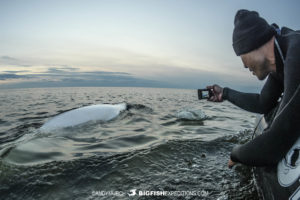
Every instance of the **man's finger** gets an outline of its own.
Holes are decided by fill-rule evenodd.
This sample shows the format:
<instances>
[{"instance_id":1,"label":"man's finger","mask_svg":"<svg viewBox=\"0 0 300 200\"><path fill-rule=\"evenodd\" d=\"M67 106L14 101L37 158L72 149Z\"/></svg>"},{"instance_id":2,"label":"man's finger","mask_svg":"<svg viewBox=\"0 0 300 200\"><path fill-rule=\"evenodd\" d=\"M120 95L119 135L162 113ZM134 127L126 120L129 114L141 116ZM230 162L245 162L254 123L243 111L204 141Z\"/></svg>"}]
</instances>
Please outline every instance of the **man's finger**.
<instances>
[{"instance_id":1,"label":"man's finger","mask_svg":"<svg viewBox=\"0 0 300 200\"><path fill-rule=\"evenodd\" d=\"M221 103L222 99L222 94L219 94L218 97L218 99Z\"/></svg>"},{"instance_id":2,"label":"man's finger","mask_svg":"<svg viewBox=\"0 0 300 200\"><path fill-rule=\"evenodd\" d=\"M217 101L217 97L215 96L213 96L213 101L216 102Z\"/></svg>"},{"instance_id":3,"label":"man's finger","mask_svg":"<svg viewBox=\"0 0 300 200\"><path fill-rule=\"evenodd\" d=\"M228 167L231 168L237 163L234 162L230 159L228 162Z\"/></svg>"}]
</instances>

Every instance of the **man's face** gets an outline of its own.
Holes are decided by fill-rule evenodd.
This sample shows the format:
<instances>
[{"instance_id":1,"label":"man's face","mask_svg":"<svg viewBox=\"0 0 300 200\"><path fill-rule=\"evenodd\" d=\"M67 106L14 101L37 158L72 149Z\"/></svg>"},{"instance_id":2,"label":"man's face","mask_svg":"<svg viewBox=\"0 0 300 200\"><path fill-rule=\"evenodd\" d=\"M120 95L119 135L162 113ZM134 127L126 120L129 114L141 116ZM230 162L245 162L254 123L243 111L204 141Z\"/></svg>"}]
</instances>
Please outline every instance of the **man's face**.
<instances>
[{"instance_id":1,"label":"man's face","mask_svg":"<svg viewBox=\"0 0 300 200\"><path fill-rule=\"evenodd\" d=\"M267 77L270 72L269 62L263 53L262 53L258 50L254 50L250 52L242 55L241 56L242 61L246 69L247 67L253 75L258 76L256 77L260 80L264 80Z\"/></svg>"}]
</instances>

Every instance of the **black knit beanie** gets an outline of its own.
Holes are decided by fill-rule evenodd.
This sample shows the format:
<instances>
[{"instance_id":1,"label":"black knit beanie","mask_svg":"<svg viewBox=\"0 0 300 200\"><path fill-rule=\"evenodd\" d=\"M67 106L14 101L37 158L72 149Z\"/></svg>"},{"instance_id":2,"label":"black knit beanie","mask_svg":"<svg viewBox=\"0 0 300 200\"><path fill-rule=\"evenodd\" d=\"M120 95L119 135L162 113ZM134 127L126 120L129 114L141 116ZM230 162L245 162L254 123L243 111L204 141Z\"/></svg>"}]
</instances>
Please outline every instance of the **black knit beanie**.
<instances>
[{"instance_id":1,"label":"black knit beanie","mask_svg":"<svg viewBox=\"0 0 300 200\"><path fill-rule=\"evenodd\" d=\"M242 9L242 10L237 11L234 21L233 40L233 47L235 52L237 56L247 53L260 47L267 42L276 34L276 30L266 22L266 20L260 17L256 11L250 11Z\"/></svg>"}]
</instances>

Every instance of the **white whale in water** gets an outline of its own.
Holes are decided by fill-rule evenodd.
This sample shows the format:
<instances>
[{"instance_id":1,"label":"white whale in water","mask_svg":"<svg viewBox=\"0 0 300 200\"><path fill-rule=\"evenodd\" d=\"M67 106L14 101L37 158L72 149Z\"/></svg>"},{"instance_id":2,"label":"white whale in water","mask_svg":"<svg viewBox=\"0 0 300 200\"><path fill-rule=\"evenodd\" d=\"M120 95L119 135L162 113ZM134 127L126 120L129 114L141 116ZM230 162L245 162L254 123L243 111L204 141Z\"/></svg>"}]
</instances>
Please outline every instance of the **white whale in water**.
<instances>
[{"instance_id":1,"label":"white whale in water","mask_svg":"<svg viewBox=\"0 0 300 200\"><path fill-rule=\"evenodd\" d=\"M204 120L208 118L208 116L201 110L197 110L192 108L188 108L183 110L182 110L178 112L177 112L176 116L178 119L185 120Z\"/></svg>"},{"instance_id":2,"label":"white whale in water","mask_svg":"<svg viewBox=\"0 0 300 200\"><path fill-rule=\"evenodd\" d=\"M58 129L75 126L89 121L108 121L116 117L120 114L121 111L125 110L127 106L126 106L125 102L120 104L113 105L107 104L102 104L87 106L72 110L58 115L53 118L44 124L40 129L41 131L46 132L53 130Z\"/></svg>"}]
</instances>

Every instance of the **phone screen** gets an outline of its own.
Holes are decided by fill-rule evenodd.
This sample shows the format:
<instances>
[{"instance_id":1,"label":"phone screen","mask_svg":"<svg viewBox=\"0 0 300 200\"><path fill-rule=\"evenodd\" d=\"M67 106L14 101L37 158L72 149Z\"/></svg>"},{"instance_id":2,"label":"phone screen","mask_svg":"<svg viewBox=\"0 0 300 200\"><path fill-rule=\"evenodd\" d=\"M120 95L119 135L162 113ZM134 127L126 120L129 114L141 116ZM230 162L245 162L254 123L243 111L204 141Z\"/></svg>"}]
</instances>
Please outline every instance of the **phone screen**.
<instances>
[{"instance_id":1,"label":"phone screen","mask_svg":"<svg viewBox=\"0 0 300 200\"><path fill-rule=\"evenodd\" d=\"M209 91L206 91L202 90L202 98L204 99L208 99L209 97Z\"/></svg>"},{"instance_id":2,"label":"phone screen","mask_svg":"<svg viewBox=\"0 0 300 200\"><path fill-rule=\"evenodd\" d=\"M199 100L204 99L208 99L211 95L209 90L207 89L198 89L198 98Z\"/></svg>"}]
</instances>

